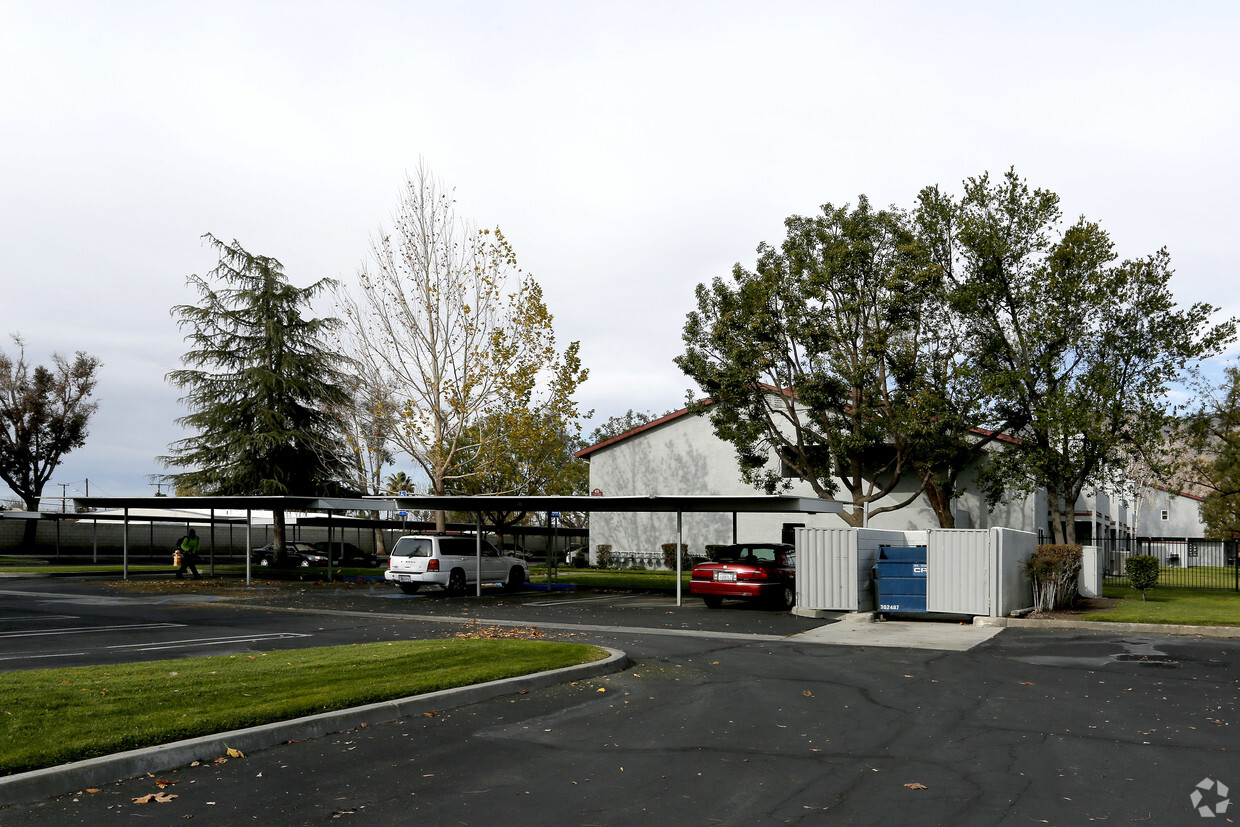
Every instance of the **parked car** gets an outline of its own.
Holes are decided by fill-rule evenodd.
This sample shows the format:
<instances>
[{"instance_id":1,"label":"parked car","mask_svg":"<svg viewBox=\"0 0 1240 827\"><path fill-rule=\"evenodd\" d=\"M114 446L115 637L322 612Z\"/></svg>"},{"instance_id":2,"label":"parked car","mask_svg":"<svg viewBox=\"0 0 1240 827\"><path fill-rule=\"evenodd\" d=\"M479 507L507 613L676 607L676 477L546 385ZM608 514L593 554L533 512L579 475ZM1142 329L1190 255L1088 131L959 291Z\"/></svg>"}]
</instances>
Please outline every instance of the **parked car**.
<instances>
[{"instance_id":1,"label":"parked car","mask_svg":"<svg viewBox=\"0 0 1240 827\"><path fill-rule=\"evenodd\" d=\"M379 566L379 559L376 555L364 551L355 545L348 542L332 541L332 564L337 566L364 567L374 568ZM313 544L313 548L321 554L326 556L329 545L327 541L321 541Z\"/></svg>"},{"instance_id":2,"label":"parked car","mask_svg":"<svg viewBox=\"0 0 1240 827\"><path fill-rule=\"evenodd\" d=\"M725 598L767 601L789 611L795 604L795 549L792 545L776 543L751 543L724 546L716 550L713 560L695 565L691 575L690 594L700 595L708 608L719 608Z\"/></svg>"},{"instance_id":3,"label":"parked car","mask_svg":"<svg viewBox=\"0 0 1240 827\"><path fill-rule=\"evenodd\" d=\"M327 554L316 549L312 545L300 542L284 542L288 564L304 567L319 566L327 566ZM251 551L251 560L253 564L264 566L274 565L275 555L275 546L273 542L265 546Z\"/></svg>"},{"instance_id":4,"label":"parked car","mask_svg":"<svg viewBox=\"0 0 1240 827\"><path fill-rule=\"evenodd\" d=\"M420 534L401 537L393 547L384 577L407 594L415 594L423 585L438 585L450 594L462 594L469 586L478 583L477 537L468 535L450 535ZM488 540L482 540L481 561L482 583L499 582L509 589L517 589L526 582L526 570L524 562L518 558L502 554Z\"/></svg>"}]
</instances>

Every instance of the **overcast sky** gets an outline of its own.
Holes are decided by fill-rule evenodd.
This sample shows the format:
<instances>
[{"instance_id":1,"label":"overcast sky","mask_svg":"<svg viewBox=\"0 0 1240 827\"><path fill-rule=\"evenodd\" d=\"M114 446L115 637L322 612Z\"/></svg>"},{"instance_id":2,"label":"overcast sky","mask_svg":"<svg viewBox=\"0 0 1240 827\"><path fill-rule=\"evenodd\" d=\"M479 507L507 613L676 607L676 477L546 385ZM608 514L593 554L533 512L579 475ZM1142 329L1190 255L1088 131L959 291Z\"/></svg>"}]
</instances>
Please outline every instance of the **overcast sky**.
<instances>
[{"instance_id":1,"label":"overcast sky","mask_svg":"<svg viewBox=\"0 0 1240 827\"><path fill-rule=\"evenodd\" d=\"M3 265L1 334L22 333L32 362L82 349L103 360L89 443L66 458L44 496L81 493L144 496L184 412L164 377L186 349L168 308L194 299L184 279L215 264L199 237L207 231L281 260L295 285L326 276L351 282L366 255L369 236L393 214L404 177L420 160L456 192L459 214L504 230L523 267L542 283L561 345L578 339L591 376L580 395L599 421L632 408L660 413L681 406L690 383L673 365L695 285L754 261L757 244L781 240L783 218L868 195L876 205L911 205L919 188L934 183L958 193L962 178L1014 166L1031 184L1059 192L1066 217L1084 214L1110 231L1122 258L1170 249L1180 303L1206 300L1240 316L1234 266L1238 181L1240 5L1230 2L652 2L73 2L0 0L0 261Z\"/></svg>"}]
</instances>

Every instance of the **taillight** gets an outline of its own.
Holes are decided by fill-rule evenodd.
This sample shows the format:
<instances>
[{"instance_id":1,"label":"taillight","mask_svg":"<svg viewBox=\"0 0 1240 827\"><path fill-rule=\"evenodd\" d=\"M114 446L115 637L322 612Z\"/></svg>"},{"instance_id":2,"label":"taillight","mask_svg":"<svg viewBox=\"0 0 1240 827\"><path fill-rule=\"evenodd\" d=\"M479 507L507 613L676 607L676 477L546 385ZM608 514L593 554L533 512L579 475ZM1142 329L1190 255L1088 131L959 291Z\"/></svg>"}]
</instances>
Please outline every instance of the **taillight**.
<instances>
[{"instance_id":1,"label":"taillight","mask_svg":"<svg viewBox=\"0 0 1240 827\"><path fill-rule=\"evenodd\" d=\"M428 562L426 569L428 571L440 571L440 562L438 558L431 558Z\"/></svg>"}]
</instances>

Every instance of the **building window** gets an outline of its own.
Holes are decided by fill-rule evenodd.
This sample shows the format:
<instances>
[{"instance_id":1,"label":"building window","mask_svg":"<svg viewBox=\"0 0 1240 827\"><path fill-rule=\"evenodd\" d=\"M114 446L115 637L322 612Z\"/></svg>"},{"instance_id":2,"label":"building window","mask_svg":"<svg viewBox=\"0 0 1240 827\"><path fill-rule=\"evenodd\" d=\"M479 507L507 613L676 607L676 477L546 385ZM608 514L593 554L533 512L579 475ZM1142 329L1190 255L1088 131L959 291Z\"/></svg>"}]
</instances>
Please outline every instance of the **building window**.
<instances>
[{"instance_id":1,"label":"building window","mask_svg":"<svg viewBox=\"0 0 1240 827\"><path fill-rule=\"evenodd\" d=\"M1161 520L1165 522L1169 520L1169 510L1161 510Z\"/></svg>"}]
</instances>

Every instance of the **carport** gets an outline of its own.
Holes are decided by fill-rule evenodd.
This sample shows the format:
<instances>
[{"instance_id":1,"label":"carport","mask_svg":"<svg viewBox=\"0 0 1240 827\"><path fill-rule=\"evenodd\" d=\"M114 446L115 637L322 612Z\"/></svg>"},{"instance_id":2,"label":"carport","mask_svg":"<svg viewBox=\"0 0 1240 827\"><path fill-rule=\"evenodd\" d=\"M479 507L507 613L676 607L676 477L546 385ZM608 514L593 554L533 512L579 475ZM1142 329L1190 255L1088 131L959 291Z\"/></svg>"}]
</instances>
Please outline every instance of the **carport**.
<instances>
[{"instance_id":1,"label":"carport","mask_svg":"<svg viewBox=\"0 0 1240 827\"><path fill-rule=\"evenodd\" d=\"M842 503L811 497L784 495L627 496L475 496L427 495L422 496L383 498L396 501L397 509L470 512L475 513L478 542L478 565L481 572L482 513L498 511L560 512L569 511L588 512L673 513L677 515L677 549L683 547L683 514L688 513L732 513L733 542L737 541L737 513L789 513L808 514L841 513ZM676 553L676 605L682 605L682 554ZM477 593L481 595L481 578L477 577Z\"/></svg>"},{"instance_id":2,"label":"carport","mask_svg":"<svg viewBox=\"0 0 1240 827\"><path fill-rule=\"evenodd\" d=\"M116 509L121 511L119 517L123 522L122 555L122 579L128 579L128 531L133 509L196 509L208 511L213 531L215 522L227 522L226 518L216 516L216 510L244 510L246 531L245 583L251 585L252 515L254 511L325 512L330 541L333 527L332 514L344 511L369 511L382 510L383 500L372 499L288 496L188 496L184 497L90 497L74 498L74 507ZM91 513L79 513L72 516L78 519L91 519ZM148 518L133 514L132 521L145 522ZM331 559L328 555L328 576L331 572Z\"/></svg>"}]
</instances>

